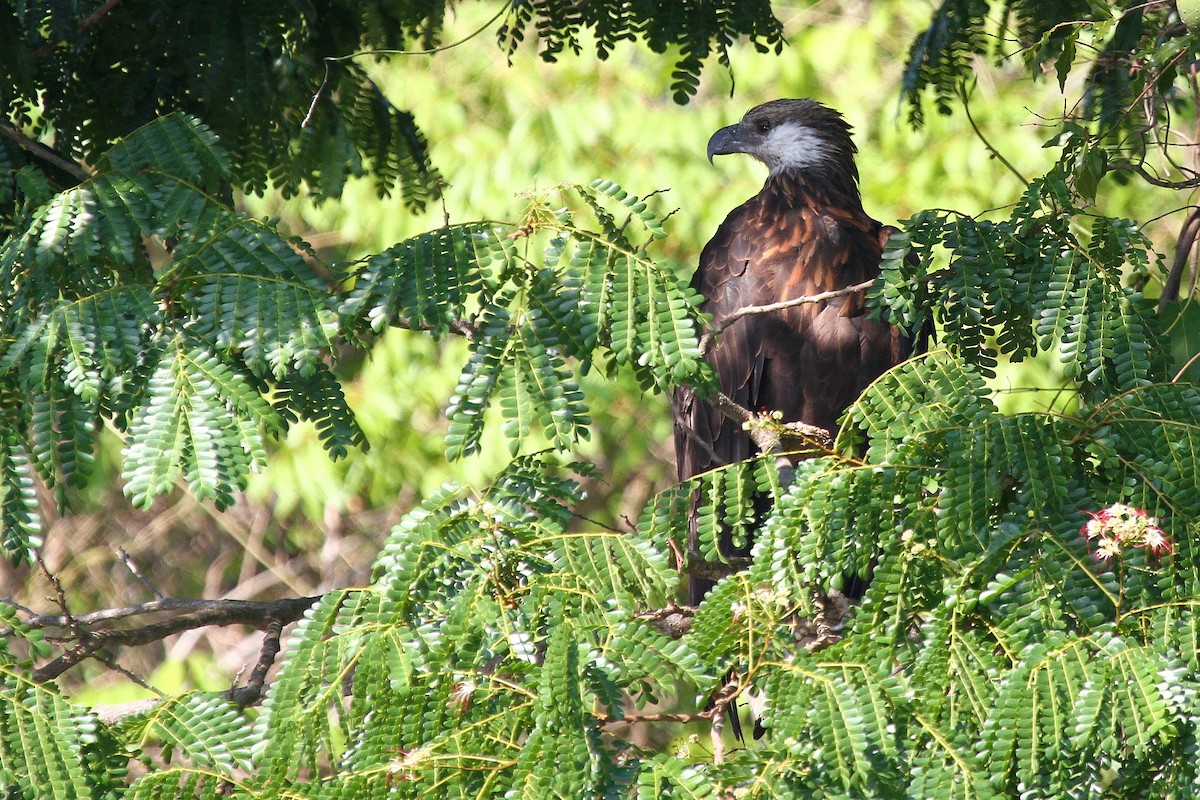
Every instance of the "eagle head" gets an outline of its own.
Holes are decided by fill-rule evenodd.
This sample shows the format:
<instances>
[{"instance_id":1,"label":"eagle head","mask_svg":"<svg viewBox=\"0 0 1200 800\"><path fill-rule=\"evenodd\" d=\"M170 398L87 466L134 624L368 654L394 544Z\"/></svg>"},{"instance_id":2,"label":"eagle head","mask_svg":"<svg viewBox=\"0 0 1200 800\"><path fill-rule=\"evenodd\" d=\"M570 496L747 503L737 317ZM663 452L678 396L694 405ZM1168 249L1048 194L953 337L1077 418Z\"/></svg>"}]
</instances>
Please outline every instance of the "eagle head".
<instances>
[{"instance_id":1,"label":"eagle head","mask_svg":"<svg viewBox=\"0 0 1200 800\"><path fill-rule=\"evenodd\" d=\"M708 141L707 152L710 163L715 155L738 153L748 154L766 165L773 176L793 170L823 172L835 171L849 177L856 183L858 176L854 161L856 150L850 135L851 128L839 112L811 99L781 99L765 103L748 111L739 123L721 128Z\"/></svg>"}]
</instances>

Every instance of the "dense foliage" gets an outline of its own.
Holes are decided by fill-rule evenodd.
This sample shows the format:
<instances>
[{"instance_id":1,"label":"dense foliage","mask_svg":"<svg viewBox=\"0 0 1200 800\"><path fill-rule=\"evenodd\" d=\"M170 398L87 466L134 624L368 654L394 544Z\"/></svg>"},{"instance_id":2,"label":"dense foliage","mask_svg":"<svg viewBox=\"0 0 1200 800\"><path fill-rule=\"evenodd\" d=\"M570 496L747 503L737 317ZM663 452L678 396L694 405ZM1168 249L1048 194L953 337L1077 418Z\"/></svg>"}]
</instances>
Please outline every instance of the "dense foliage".
<instances>
[{"instance_id":1,"label":"dense foliage","mask_svg":"<svg viewBox=\"0 0 1200 800\"><path fill-rule=\"evenodd\" d=\"M201 4L129 0L119 3L45 1L5 3L0 9L0 51L5 53L5 68L0 75L0 104L9 138L0 138L0 220L10 218L16 168L31 162L62 184L72 182L74 169L53 168L22 150L14 134L37 139L52 132L55 150L68 159L91 163L122 137L164 113L179 110L205 121L232 154L230 182L241 190L262 191L269 183L289 194L305 188L319 196L338 196L350 176L372 175L381 193L400 188L409 207L418 209L441 193L440 177L412 112L395 107L350 54L427 52L441 45L448 4L442 0L323 0L307 3L263 3L241 0ZM764 50L781 48L781 28L764 0L727 0L693 9L684 4L630 3L573 5L539 0L496 4L500 44L511 57L531 32L544 59L552 60L565 49L579 51L584 33L592 32L601 59L621 40L643 39L655 52L680 49L672 84L680 103L694 92L705 57L715 52L727 66L729 45L746 36Z\"/></svg>"},{"instance_id":2,"label":"dense foliage","mask_svg":"<svg viewBox=\"0 0 1200 800\"><path fill-rule=\"evenodd\" d=\"M655 255L671 224L640 196L604 179L529 193L516 217L444 225L350 264L323 265L305 244L234 208L227 187L279 186L336 194L345 175L364 168L392 187L388 163L433 176L393 133L396 113L367 114L347 86L319 92L320 56L361 46L435 45L444 4L352 4L336 26L320 14L293 28L275 18L293 7L221 15L211 41L245 56L250 21L280 33L273 80L223 78L280 116L229 117L221 83L190 83L195 106L141 109L145 118L100 117L86 83L39 101L42 58L71 71L98 52L117 65L136 41L107 42L109 19L155 20L134 2L86 10L64 4L10 5L25 42L7 52L8 172L2 173L10 229L0 251L0 390L3 545L10 559L31 559L41 543L34 481L56 488L60 504L90 472L98 429L109 424L122 433L125 492L140 505L183 484L199 499L228 506L267 457L267 442L301 419L313 420L331 457L366 444L330 362L343 346L371 346L392 325L470 342L448 417L447 456L474 453L487 425L501 426L511 463L485 487L449 485L428 497L387 535L368 586L326 592L294 631L261 707L243 708L232 695L191 691L106 722L35 676L53 650L23 610L0 604L0 783L9 797L727 797L799 798L1192 797L1200 790L1200 620L1200 393L1169 356L1172 331L1148 298L1174 275L1134 221L1101 216L1092 204L1111 166L1139 167L1169 133L1170 114L1197 109L1190 85L1161 69L1118 86L1103 55L1085 60L1084 95L1126 115L1093 114L1091 100L1046 133L1059 158L1005 210L975 217L942 209L917 212L892 239L872 298L879 312L911 326L937 321L938 347L882 376L847 413L836 447L783 472L772 457L729 466L655 496L630 531L573 524L591 466L571 456L592 425L581 374L632 372L647 393L683 383L705 388L695 296ZM1169 41L1176 65L1193 64L1196 42L1165 4L1112 13L1098 5L1006 3L1001 25L986 2L945 2L912 50L908 90L930 86L945 111L970 98L971 59L998 30L1035 64L1056 63L1063 88L1078 52L1145 54ZM601 57L616 40L641 34L653 50L680 44L684 90L709 47L722 54L739 32L773 43L779 30L760 3L729 4L708 18L653 4L503 6L502 47L533 24L548 57L579 44L580 27L594 29ZM682 582L679 547L697 494L701 548L713 559L720 530L757 531L752 565L720 582L682 627L663 626ZM669 751L638 744L637 729L721 718L704 708L712 696L762 699L763 737L732 749L707 738ZM1070 401L1043 412L1001 413L987 380L998 364L1041 353L1060 363ZM864 601L814 648L804 632L824 623L839 576L874 570ZM54 132L58 152L88 166L68 181L31 141ZM343 155L333 179L304 155L308 135ZM336 108L321 132L297 123L314 96ZM225 64L209 55L162 78L187 82ZM354 36L320 47L293 37ZM1133 103L1152 87L1163 105ZM160 43L166 64L187 62ZM1189 173L1164 177L1187 189Z\"/></svg>"}]
</instances>

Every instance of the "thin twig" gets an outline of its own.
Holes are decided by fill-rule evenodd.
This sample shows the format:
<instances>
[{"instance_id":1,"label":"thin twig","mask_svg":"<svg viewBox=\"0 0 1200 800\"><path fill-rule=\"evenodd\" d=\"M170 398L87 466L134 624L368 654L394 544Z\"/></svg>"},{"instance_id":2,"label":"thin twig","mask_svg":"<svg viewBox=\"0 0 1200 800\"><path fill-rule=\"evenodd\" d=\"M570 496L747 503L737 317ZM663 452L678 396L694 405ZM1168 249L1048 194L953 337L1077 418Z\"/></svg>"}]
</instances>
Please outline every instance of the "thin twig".
<instances>
[{"instance_id":1,"label":"thin twig","mask_svg":"<svg viewBox=\"0 0 1200 800\"><path fill-rule=\"evenodd\" d=\"M972 116L969 108L968 95L964 85L960 84L958 88L961 103L965 114L976 136L990 153L1017 178L1021 185L1027 185L1029 182L1020 172L985 136Z\"/></svg>"},{"instance_id":2,"label":"thin twig","mask_svg":"<svg viewBox=\"0 0 1200 800\"><path fill-rule=\"evenodd\" d=\"M1200 358L1200 351L1188 359L1172 379L1172 382L1179 382L1183 376Z\"/></svg>"},{"instance_id":3,"label":"thin twig","mask_svg":"<svg viewBox=\"0 0 1200 800\"><path fill-rule=\"evenodd\" d=\"M62 612L60 625L69 629L73 635L80 636L84 634L80 626L80 621L70 612L64 589L58 577L51 572L45 562L42 552L38 550L36 557L39 567L43 574L50 582L55 591L55 597L56 603Z\"/></svg>"},{"instance_id":4,"label":"thin twig","mask_svg":"<svg viewBox=\"0 0 1200 800\"><path fill-rule=\"evenodd\" d=\"M622 717L608 717L602 714L598 716L602 725L619 725L652 722L671 722L684 724L712 719L714 710L710 708L700 712L690 713L659 713L629 714Z\"/></svg>"},{"instance_id":5,"label":"thin twig","mask_svg":"<svg viewBox=\"0 0 1200 800\"><path fill-rule=\"evenodd\" d=\"M466 43L481 34L505 13L511 7L511 2L506 2L495 14L476 29L463 37L448 44L422 50L401 50L389 49L365 50L332 59L336 61L351 60L363 56L397 55L402 56L431 55L443 52Z\"/></svg>"},{"instance_id":6,"label":"thin twig","mask_svg":"<svg viewBox=\"0 0 1200 800\"><path fill-rule=\"evenodd\" d=\"M325 71L323 80L313 97L308 110L301 124L301 129L309 127L315 114L318 103L329 85L331 77L331 66L337 60L332 58L324 58Z\"/></svg>"},{"instance_id":7,"label":"thin twig","mask_svg":"<svg viewBox=\"0 0 1200 800\"><path fill-rule=\"evenodd\" d=\"M703 335L699 344L701 355L706 354L715 337L740 319L747 316L772 313L800 305L821 302L864 291L874 285L875 279L865 281L839 289L802 296L779 302L757 306L746 306L738 309L714 324L712 328Z\"/></svg>"},{"instance_id":8,"label":"thin twig","mask_svg":"<svg viewBox=\"0 0 1200 800\"><path fill-rule=\"evenodd\" d=\"M307 128L311 123L316 111L317 105L329 86L331 79L331 66L344 61L351 61L363 56L400 55L430 55L451 49L472 39L484 31L508 9L510 3L505 3L500 10L476 30L462 38L448 44L429 49L415 51L401 50L370 50L358 51L345 56L327 57L323 59L325 71L323 80L313 97L308 110L301 124L301 128Z\"/></svg>"},{"instance_id":9,"label":"thin twig","mask_svg":"<svg viewBox=\"0 0 1200 800\"><path fill-rule=\"evenodd\" d=\"M166 598L132 606L107 609L69 616L36 614L24 622L30 628L69 627L73 624L89 627L126 618L162 612L189 612L211 621L205 624L248 624L276 617L288 617L294 612L301 613L321 597L316 596L270 601L256 601L227 599L215 600Z\"/></svg>"},{"instance_id":10,"label":"thin twig","mask_svg":"<svg viewBox=\"0 0 1200 800\"><path fill-rule=\"evenodd\" d=\"M139 582L159 600L165 599L165 596L154 586L149 581L140 570L123 547L118 547L116 553L118 557Z\"/></svg>"},{"instance_id":11,"label":"thin twig","mask_svg":"<svg viewBox=\"0 0 1200 800\"><path fill-rule=\"evenodd\" d=\"M460 319L452 319L444 325L452 333L462 336L469 341L473 341L478 334L478 326L472 321ZM398 317L392 321L392 325L399 328L416 331L432 331L435 326L427 323L418 323L409 317Z\"/></svg>"},{"instance_id":12,"label":"thin twig","mask_svg":"<svg viewBox=\"0 0 1200 800\"><path fill-rule=\"evenodd\" d=\"M81 183L88 180L91 176L85 169L78 164L65 158L49 147L29 137L17 127L6 121L0 121L0 134L16 142L20 147L39 159L51 164L74 178Z\"/></svg>"},{"instance_id":13,"label":"thin twig","mask_svg":"<svg viewBox=\"0 0 1200 800\"><path fill-rule=\"evenodd\" d=\"M99 661L110 669L123 675L131 681L141 687L161 697L166 696L163 692L150 684L142 678L128 669L122 666L107 656L100 654L94 654L94 658Z\"/></svg>"},{"instance_id":14,"label":"thin twig","mask_svg":"<svg viewBox=\"0 0 1200 800\"><path fill-rule=\"evenodd\" d=\"M699 436L695 430L672 403L675 425L681 429L691 442L704 451L714 466L725 466L725 460L718 455L710 442ZM745 416L730 417L736 421L743 421L748 418L749 412L726 397L726 400L737 408L745 412ZM698 398L692 392L692 402L700 402Z\"/></svg>"},{"instance_id":15,"label":"thin twig","mask_svg":"<svg viewBox=\"0 0 1200 800\"><path fill-rule=\"evenodd\" d=\"M635 614L634 618L645 622L662 634L673 639L680 639L687 633L690 628L695 611L692 607L679 606L674 603L669 603L665 607Z\"/></svg>"},{"instance_id":16,"label":"thin twig","mask_svg":"<svg viewBox=\"0 0 1200 800\"><path fill-rule=\"evenodd\" d=\"M648 621L660 620L675 614L694 615L695 609L689 606L680 606L673 602L668 602L666 606L658 609L654 609L635 614L633 618Z\"/></svg>"},{"instance_id":17,"label":"thin twig","mask_svg":"<svg viewBox=\"0 0 1200 800\"><path fill-rule=\"evenodd\" d=\"M713 764L718 765L725 761L725 749L723 732L724 728L725 704L714 704L711 715L710 738L713 749Z\"/></svg>"},{"instance_id":18,"label":"thin twig","mask_svg":"<svg viewBox=\"0 0 1200 800\"><path fill-rule=\"evenodd\" d=\"M1111 165L1110 169L1117 170L1134 171L1145 181L1155 186L1179 190L1200 187L1200 175L1183 180L1175 181L1154 176L1141 164L1133 164L1117 163Z\"/></svg>"},{"instance_id":19,"label":"thin twig","mask_svg":"<svg viewBox=\"0 0 1200 800\"><path fill-rule=\"evenodd\" d=\"M720 691L711 698L711 724L710 735L713 746L713 764L723 763L725 756L725 749L723 733L726 713L737 714L736 698L740 695L742 687L739 675L735 671L730 674L729 678ZM735 724L734 728L735 732L740 728Z\"/></svg>"},{"instance_id":20,"label":"thin twig","mask_svg":"<svg viewBox=\"0 0 1200 800\"><path fill-rule=\"evenodd\" d=\"M76 32L80 34L96 24L116 7L121 0L108 0L80 22ZM35 57L42 58L47 56L66 40L57 40L59 41L48 42L35 51Z\"/></svg>"}]
</instances>

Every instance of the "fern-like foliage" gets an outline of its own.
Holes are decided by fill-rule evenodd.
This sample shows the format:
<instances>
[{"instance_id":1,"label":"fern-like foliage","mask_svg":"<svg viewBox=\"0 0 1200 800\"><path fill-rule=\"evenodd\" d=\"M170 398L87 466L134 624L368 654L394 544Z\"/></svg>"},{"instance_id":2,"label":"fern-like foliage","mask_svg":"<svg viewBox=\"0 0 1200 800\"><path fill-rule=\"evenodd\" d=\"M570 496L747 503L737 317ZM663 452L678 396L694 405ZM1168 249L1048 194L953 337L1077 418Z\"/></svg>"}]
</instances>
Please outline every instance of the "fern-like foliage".
<instances>
[{"instance_id":1,"label":"fern-like foliage","mask_svg":"<svg viewBox=\"0 0 1200 800\"><path fill-rule=\"evenodd\" d=\"M36 684L27 678L35 658L44 658L50 651L41 631L28 629L11 606L0 605L0 629L4 634L0 639L0 784L7 797L55 800L74 798L116 798L125 785L124 776L129 754L101 725L90 711L73 705L55 688Z\"/></svg>"},{"instance_id":2,"label":"fern-like foliage","mask_svg":"<svg viewBox=\"0 0 1200 800\"><path fill-rule=\"evenodd\" d=\"M69 488L88 480L98 432L107 419L126 434L124 474L128 493L141 506L181 482L222 508L232 503L251 472L265 462L264 435L281 433L293 419L315 419L329 450L336 455L364 441L325 362L336 326L330 286L297 248L270 225L235 212L222 197L231 175L230 161L209 130L191 118L175 115L162 118L121 141L98 160L95 177L49 198L31 212L28 225L0 244L0 384L5 397L6 435L2 459L4 544L9 557L21 558L36 541L38 520L31 490L34 473L56 489L60 504L69 503ZM143 242L159 241L170 250L165 260L152 261Z\"/></svg>"},{"instance_id":3,"label":"fern-like foliage","mask_svg":"<svg viewBox=\"0 0 1200 800\"><path fill-rule=\"evenodd\" d=\"M530 196L521 220L507 225L473 223L443 228L400 243L358 265L352 272L355 284L338 310L347 336L360 340L390 324L429 329L436 335L453 329L470 337L470 353L448 411L447 453L454 459L478 451L487 409L498 408L504 432L515 452L531 435L564 450L589 433L590 418L578 380L599 362L608 370L630 367L647 388L705 379L693 313L700 298L669 269L646 254L647 244L666 235L659 217L644 200L611 182L599 180L589 185L560 186L555 192ZM626 218L619 222L613 207Z\"/></svg>"},{"instance_id":4,"label":"fern-like foliage","mask_svg":"<svg viewBox=\"0 0 1200 800\"><path fill-rule=\"evenodd\" d=\"M664 531L688 531L690 526L694 528L697 554L702 562L724 561L726 557L717 546L722 536L727 537L738 548L745 546L762 523L761 509L764 504L777 501L784 491L782 480L774 458L761 458L732 464L697 476L657 495L645 508L638 526L639 531L649 537L661 537Z\"/></svg>"},{"instance_id":5,"label":"fern-like foliage","mask_svg":"<svg viewBox=\"0 0 1200 800\"><path fill-rule=\"evenodd\" d=\"M232 152L229 180L244 191L261 192L271 183L289 195L305 190L319 197L337 197L351 177L371 177L381 195L399 190L407 207L418 211L441 194L443 180L431 157L431 148L412 113L393 104L359 62L368 56L431 50L441 45L448 3L429 0L319 0L298 4L265 4L234 0L217 0L206 5L125 6L115 9L99 4L38 0L0 6L0 103L6 122L37 139L52 128L56 148L71 160L93 164L111 145L161 115L176 112L203 118ZM511 57L529 32L538 41L542 57L551 61L566 48L578 52L586 30L593 32L601 59L621 40L640 40L657 53L680 49L671 88L682 103L696 92L703 63L712 54L729 70L729 47L744 37L762 51L782 49L782 26L765 0L723 0L697 5L604 2L576 5L553 0L508 3L496 31L500 47ZM6 137L0 135L0 221L10 220L17 210L13 175L28 164L60 188L79 182L77 175L30 157Z\"/></svg>"},{"instance_id":6,"label":"fern-like foliage","mask_svg":"<svg viewBox=\"0 0 1200 800\"><path fill-rule=\"evenodd\" d=\"M937 110L946 115L954 108L953 100L961 84L970 75L972 58L986 51L987 38L984 29L989 6L988 0L944 0L934 12L930 25L913 43L910 48L903 77L903 90L908 94L910 105L910 119L918 126L923 122L923 109L919 93L928 86L934 90Z\"/></svg>"},{"instance_id":7,"label":"fern-like foliage","mask_svg":"<svg viewBox=\"0 0 1200 800\"><path fill-rule=\"evenodd\" d=\"M991 402L978 368L942 349L891 372L871 387L845 418L844 442L865 442L868 461L836 453L799 463L788 486L776 486L772 459L730 466L655 498L635 533L569 532L570 508L581 495L548 454L521 458L482 492L447 486L401 522L384 545L370 587L328 594L305 618L248 744L213 734L197 747L197 763L141 778L134 796L157 797L186 785L204 793L211 774L229 774L236 753L248 754L250 779L231 777L226 790L243 797L422 797L435 790L450 797L718 797L735 789L747 797L1006 798L1028 791L1051 796L1183 797L1196 787L1195 744L1200 716L1194 597L1200 552L1194 545L1200 395L1191 386L1156 384L1135 388L1074 416L1000 413ZM706 492L716 526L748 512L744 480L779 499L756 540L751 567L716 584L679 640L667 638L638 613L664 604L680 583L666 555L694 491ZM765 699L763 739L714 763L703 757L644 753L613 735L613 722L675 692L675 708L694 711L730 669ZM1168 555L1133 546L1103 556L1079 533L1088 513L1120 501L1153 513L1176 549ZM871 587L834 646L811 653L796 643L798 617L821 613L822 592L845 574L873 570ZM189 730L233 730L219 705L197 696Z\"/></svg>"},{"instance_id":8,"label":"fern-like foliage","mask_svg":"<svg viewBox=\"0 0 1200 800\"><path fill-rule=\"evenodd\" d=\"M1191 386L1158 384L1134 388L1072 418L1043 414L1001 415L992 404L977 368L943 351L935 351L888 374L869 389L846 417L842 443L866 442L868 461L836 456L802 463L756 543L751 569L720 582L701 605L685 640L697 651L737 670L767 697L765 744L739 752L704 771L704 787L740 785L753 797L1012 797L1028 789L1041 796L1086 795L1102 785L1111 797L1186 797L1198 778L1189 756L1197 725L1194 617L1198 394ZM843 640L818 654L798 649L790 631L796 616L820 613L819 592L869 568L874 579ZM1177 548L1170 556L1131 546L1114 556L1094 551L1080 532L1087 515L1116 503L1132 504L1154 516ZM641 526L646 536L678 524L668 509L684 506L676 491L660 498ZM687 786L688 776L677 768L669 780L661 764L645 775L649 786Z\"/></svg>"},{"instance_id":9,"label":"fern-like foliage","mask_svg":"<svg viewBox=\"0 0 1200 800\"><path fill-rule=\"evenodd\" d=\"M305 614L261 712L240 711L218 696L195 694L169 700L112 728L91 722L87 744L34 767L0 751L0 770L55 770L65 780L118 783L120 758L156 743L177 754L171 764L138 778L127 797L414 797L725 797L987 798L1037 796L1186 797L1200 782L1193 754L1200 725L1200 622L1194 614L1200 559L1195 537L1200 489L1200 392L1188 385L1151 383L1072 414L1001 414L991 402L978 367L942 349L898 367L871 387L845 418L841 452L801 462L783 487L771 459L729 466L655 498L635 533L569 528L582 492L551 452L521 457L481 491L447 485L401 521L384 545L368 587L330 592ZM681 583L668 555L694 491L704 492L715 526L743 518L753 506L745 482L778 498L756 539L751 567L720 581L697 610L683 638L670 638L651 622ZM672 711L695 714L729 674L762 698L763 738L714 762L702 753L646 753L621 738L617 722L667 700ZM1125 545L1103 553L1081 531L1093 512L1125 503L1153 515L1174 550ZM810 652L796 638L842 575L870 571L874 580L833 646ZM43 690L44 734L66 743L78 713ZM9 612L12 651L39 645ZM36 697L23 689L8 700L14 710Z\"/></svg>"},{"instance_id":10,"label":"fern-like foliage","mask_svg":"<svg viewBox=\"0 0 1200 800\"><path fill-rule=\"evenodd\" d=\"M33 3L5 4L0 13L4 69L0 70L0 105L14 124L27 127L35 138L52 125L57 148L68 157L92 164L118 141L163 113L180 112L203 118L232 152L226 178L240 188L259 192L270 182L292 194L304 187L321 196L337 196L350 176L371 175L382 194L399 189L410 208L419 209L441 192L441 177L431 163L428 145L410 112L396 108L354 62L323 61L369 49L428 48L439 41L446 5L415 0L400 3L329 0L293 6L222 0L204 7L96 9L95 5L42 0ZM11 214L11 202L0 188L0 213ZM9 148L0 150L0 162L16 157ZM63 174L50 170L52 180L64 180ZM312 109L307 117L295 110Z\"/></svg>"},{"instance_id":11,"label":"fern-like foliage","mask_svg":"<svg viewBox=\"0 0 1200 800\"><path fill-rule=\"evenodd\" d=\"M654 497L631 533L574 519L582 492L562 454L588 433L585 374L630 368L647 389L707 381L696 333L696 296L646 249L664 230L652 202L605 181L530 196L518 220L450 225L326 275L301 245L230 208L228 188L315 183L328 195L368 165L417 204L437 191L419 135L354 65L331 62L327 86L302 69L281 79L274 61L245 84L318 98L310 121L242 118L206 105L233 156L191 116L167 115L136 132L102 130L38 82L36 52L68 73L101 30L80 29L78 3L23 4L0 36L20 65L0 88L6 108L25 109L39 95L69 155L86 154L95 174L63 181L0 149L15 232L0 247L0 503L6 552L24 558L40 532L34 478L51 485L64 505L90 472L98 429L111 424L125 437L125 485L140 504L181 483L220 506L232 503L273 436L308 418L334 456L365 443L327 360L336 336L363 345L389 325L469 337L470 351L448 414L450 456L477 452L487 417L497 417L516 454L508 468L482 489L444 486L389 534L367 586L330 591L299 623L262 709L243 710L212 694L185 694L111 727L26 677L47 646L9 610L0 613L0 787L10 797L390 798L394 797L823 798L1195 797L1200 791L1200 618L1200 392L1167 372L1161 330L1140 292L1160 261L1133 223L1093 215L1088 204L1119 150L1082 124L1062 127L1060 161L1003 216L920 212L891 240L872 302L913 330L937 321L941 346L881 376L845 414L835 448L781 473L772 457L725 466ZM326 53L399 42L437 43L444 3L357 4L346 27L315 25L330 6L242 11L230 0L206 30L189 21L189 102L232 95L220 69L245 69L282 36L294 66L315 63L306 43L320 41ZM1029 45L1029 63L1068 72L1083 25L1113 56L1092 73L1087 123L1129 122L1129 90L1151 116L1170 92L1175 36L1162 34L1144 70L1121 56L1162 31L1168 3L1108 16L1103 4L1006 2L1003 33ZM532 28L550 59L593 29L602 54L626 37L682 47L676 92L686 98L702 55L746 34L769 46L778 34L762 4L575 4L550 1L510 4L500 37L510 52ZM972 58L986 51L989 3L946 0L915 50L905 82L949 105ZM713 758L699 746L654 754L625 739L624 721L713 720L706 703L719 692L759 699L763 738ZM986 381L1001 356L1015 359L1053 351L1080 402L1056 413L1001 414ZM717 583L681 633L670 626L689 529L703 558L719 562L718 531L753 540L751 564ZM862 602L832 621L833 593L849 575L872 578ZM170 760L131 780L125 765L153 746ZM263 42L228 35L238 19ZM256 132L281 124L287 144ZM270 27L291 13L302 25Z\"/></svg>"},{"instance_id":12,"label":"fern-like foliage","mask_svg":"<svg viewBox=\"0 0 1200 800\"><path fill-rule=\"evenodd\" d=\"M974 88L974 59L989 56L1001 64L1019 57L1034 78L1053 75L1062 89L1076 64L1086 64L1083 89L1084 104L1075 119L1092 128L1097 136L1120 159L1140 163L1156 125L1167 121L1172 111L1193 94L1184 65L1190 62L1191 37L1170 4L1133 4L1126 6L1073 0L1048 4L1031 0L941 0L928 25L910 47L902 85L911 121L918 126L923 122L925 97L931 94L938 112L951 114L959 97L967 97Z\"/></svg>"},{"instance_id":13,"label":"fern-like foliage","mask_svg":"<svg viewBox=\"0 0 1200 800\"><path fill-rule=\"evenodd\" d=\"M1059 162L1046 175L1031 182L1009 217L995 222L938 211L924 211L904 223L905 233L889 242L877 297L896 308L899 317L907 322L920 319L919 309L936 309L940 341L990 374L998 353L1018 361L1039 350L1056 351L1066 377L1074 383L1083 398L1090 401L1166 378L1165 348L1151 316L1151 306L1138 289L1152 273L1163 275L1163 265L1145 236L1132 221L1098 216L1091 220L1088 235L1078 236L1070 222L1083 212L1074 193L1079 180L1072 167L1088 153L1085 137L1069 138ZM949 256L948 265L938 259L939 247Z\"/></svg>"},{"instance_id":14,"label":"fern-like foliage","mask_svg":"<svg viewBox=\"0 0 1200 800\"><path fill-rule=\"evenodd\" d=\"M584 30L593 32L598 56L603 60L620 41L642 39L655 53L662 53L671 47L678 47L679 54L672 76L673 98L682 105L696 94L703 62L714 53L723 66L730 70L729 45L741 38L747 38L759 52L780 52L783 44L783 28L772 12L770 4L761 0L728 0L699 4L601 2L578 4L554 0L532 0L510 4L498 34L500 45L511 57L521 45L531 27L535 32L542 59L553 62L564 51L581 52Z\"/></svg>"},{"instance_id":15,"label":"fern-like foliage","mask_svg":"<svg viewBox=\"0 0 1200 800\"><path fill-rule=\"evenodd\" d=\"M488 490L475 495L450 486L398 525L377 562L374 582L367 590L330 594L306 618L257 728L262 797L294 784L301 770L314 785L311 797L422 797L435 790L453 797L511 793L515 796L596 796L627 777L628 769L613 760L617 751L598 734L602 717L622 715L621 697L631 691L650 701L682 679L701 692L713 683L699 655L685 643L670 640L633 615L670 595L677 579L662 555L621 533L579 537L566 531L568 505L579 500L578 487L543 457L519 458Z\"/></svg>"}]
</instances>

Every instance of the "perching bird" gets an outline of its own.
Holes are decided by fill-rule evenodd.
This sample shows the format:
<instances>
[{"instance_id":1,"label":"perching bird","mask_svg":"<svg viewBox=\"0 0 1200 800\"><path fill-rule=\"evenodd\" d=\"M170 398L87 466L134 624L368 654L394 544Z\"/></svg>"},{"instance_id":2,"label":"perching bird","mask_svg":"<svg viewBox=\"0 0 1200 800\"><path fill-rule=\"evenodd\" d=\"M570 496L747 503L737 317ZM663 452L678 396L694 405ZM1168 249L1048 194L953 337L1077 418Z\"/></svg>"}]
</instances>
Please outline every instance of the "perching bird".
<instances>
[{"instance_id":1,"label":"perching bird","mask_svg":"<svg viewBox=\"0 0 1200 800\"><path fill-rule=\"evenodd\" d=\"M707 157L744 152L765 164L770 171L760 192L730 213L703 250L691 285L706 298L701 309L712 315L714 329L734 311L845 288L877 277L882 250L891 230L867 215L862 207L851 129L838 112L810 99L781 99L750 109L739 123L718 130L708 141ZM912 353L912 340L892 324L868 319L862 292L764 314L747 314L719 332L706 357L715 369L721 391L745 410L782 413L782 422L800 421L836 433L839 416L874 379ZM680 480L754 456L757 449L743 427L685 388L675 391L675 447ZM713 582L693 577L690 600L697 604ZM748 546L738 549L723 540L721 550L725 556L748 555ZM689 543L692 559L697 554L694 520Z\"/></svg>"}]
</instances>

